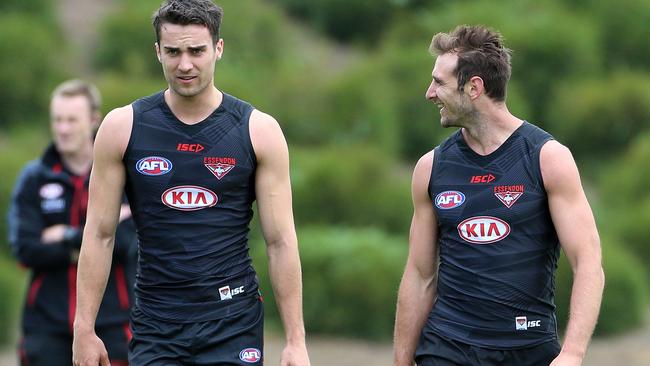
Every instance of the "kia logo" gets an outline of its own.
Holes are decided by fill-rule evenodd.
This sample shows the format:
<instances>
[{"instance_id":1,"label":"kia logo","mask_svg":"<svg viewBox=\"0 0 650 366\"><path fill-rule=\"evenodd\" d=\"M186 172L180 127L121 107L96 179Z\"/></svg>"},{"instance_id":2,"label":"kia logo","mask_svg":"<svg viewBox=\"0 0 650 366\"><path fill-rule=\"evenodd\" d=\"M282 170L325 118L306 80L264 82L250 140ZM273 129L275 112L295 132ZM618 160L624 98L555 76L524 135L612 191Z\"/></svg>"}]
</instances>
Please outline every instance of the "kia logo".
<instances>
[{"instance_id":1,"label":"kia logo","mask_svg":"<svg viewBox=\"0 0 650 366\"><path fill-rule=\"evenodd\" d=\"M184 211L192 211L214 206L217 202L218 198L216 194L210 190L202 187L187 185L185 186L179 186L168 189L162 194L161 199L164 204L171 208Z\"/></svg>"},{"instance_id":2,"label":"kia logo","mask_svg":"<svg viewBox=\"0 0 650 366\"><path fill-rule=\"evenodd\" d=\"M469 218L460 223L457 228L459 234L463 240L475 244L485 244L494 243L502 240L509 235L511 230L509 224L503 220L495 217L485 216L479 216L475 217Z\"/></svg>"}]
</instances>

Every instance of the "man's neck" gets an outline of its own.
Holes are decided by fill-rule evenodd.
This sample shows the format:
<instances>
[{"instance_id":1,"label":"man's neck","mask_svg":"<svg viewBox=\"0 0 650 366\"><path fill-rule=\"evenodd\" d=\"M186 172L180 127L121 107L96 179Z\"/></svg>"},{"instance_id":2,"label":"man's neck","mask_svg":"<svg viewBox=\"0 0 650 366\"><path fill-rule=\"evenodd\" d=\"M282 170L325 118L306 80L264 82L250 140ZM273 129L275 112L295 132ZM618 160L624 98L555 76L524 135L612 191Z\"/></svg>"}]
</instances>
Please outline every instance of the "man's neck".
<instances>
[{"instance_id":1,"label":"man's neck","mask_svg":"<svg viewBox=\"0 0 650 366\"><path fill-rule=\"evenodd\" d=\"M92 141L77 152L71 153L61 154L61 159L65 167L73 174L78 176L82 176L88 174L92 165L93 152L92 145Z\"/></svg>"},{"instance_id":2,"label":"man's neck","mask_svg":"<svg viewBox=\"0 0 650 366\"><path fill-rule=\"evenodd\" d=\"M478 113L476 121L472 124L465 127L462 130L463 137L470 148L480 155L488 155L496 150L511 136L514 131L522 125L523 121L511 114L508 110L504 103L495 107L486 109Z\"/></svg>"},{"instance_id":3,"label":"man's neck","mask_svg":"<svg viewBox=\"0 0 650 366\"><path fill-rule=\"evenodd\" d=\"M215 111L223 101L223 93L219 91L216 87L210 86L199 94L191 97L185 97L177 94L170 89L166 89L164 96L167 104L177 118L184 123L191 125L202 121Z\"/></svg>"}]
</instances>

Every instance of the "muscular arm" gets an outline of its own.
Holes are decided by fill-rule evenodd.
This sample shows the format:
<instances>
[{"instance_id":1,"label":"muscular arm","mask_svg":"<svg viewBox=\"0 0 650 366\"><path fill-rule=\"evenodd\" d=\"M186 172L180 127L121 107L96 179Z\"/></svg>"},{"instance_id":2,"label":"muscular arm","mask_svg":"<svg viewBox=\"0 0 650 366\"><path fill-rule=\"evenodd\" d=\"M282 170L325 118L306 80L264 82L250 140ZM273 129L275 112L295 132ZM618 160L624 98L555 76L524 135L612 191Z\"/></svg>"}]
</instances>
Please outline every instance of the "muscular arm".
<instances>
[{"instance_id":1,"label":"muscular arm","mask_svg":"<svg viewBox=\"0 0 650 366\"><path fill-rule=\"evenodd\" d=\"M394 338L394 366L412 366L414 362L414 354L420 334L429 313L433 305L436 291L438 230L436 217L432 202L428 194L428 187L433 160L433 151L422 157L417 164L414 171L412 183L412 195L414 210L410 231L409 244L409 253L405 269L399 289Z\"/></svg>"},{"instance_id":2,"label":"muscular arm","mask_svg":"<svg viewBox=\"0 0 650 366\"><path fill-rule=\"evenodd\" d=\"M287 343L283 358L296 359L283 364L307 365L308 361L305 348L305 334L302 307L302 287L301 270L296 233L294 227L289 169L289 161L287 145L278 123L271 117L255 110L250 117L250 126L251 138L258 162L256 177L256 196L262 232L267 245L270 277L281 318L284 326ZM293 352L305 354L300 356L286 355Z\"/></svg>"},{"instance_id":3,"label":"muscular arm","mask_svg":"<svg viewBox=\"0 0 650 366\"><path fill-rule=\"evenodd\" d=\"M132 111L129 106L109 113L99 129L94 145L94 162L90 180L88 213L79 260L77 280L77 307L75 321L74 359L75 365L97 365L101 357L102 365L107 364L105 350L94 333L94 324L109 275L115 238L115 232L119 219L125 176L122 158L130 134L132 119Z\"/></svg>"},{"instance_id":4,"label":"muscular arm","mask_svg":"<svg viewBox=\"0 0 650 366\"><path fill-rule=\"evenodd\" d=\"M602 268L600 242L593 215L581 184L577 167L569 150L554 140L543 145L540 159L541 169L551 214L561 245L571 266L574 278L570 303L570 316L560 357L570 359L578 365L584 356L598 317L604 284L604 274Z\"/></svg>"}]
</instances>

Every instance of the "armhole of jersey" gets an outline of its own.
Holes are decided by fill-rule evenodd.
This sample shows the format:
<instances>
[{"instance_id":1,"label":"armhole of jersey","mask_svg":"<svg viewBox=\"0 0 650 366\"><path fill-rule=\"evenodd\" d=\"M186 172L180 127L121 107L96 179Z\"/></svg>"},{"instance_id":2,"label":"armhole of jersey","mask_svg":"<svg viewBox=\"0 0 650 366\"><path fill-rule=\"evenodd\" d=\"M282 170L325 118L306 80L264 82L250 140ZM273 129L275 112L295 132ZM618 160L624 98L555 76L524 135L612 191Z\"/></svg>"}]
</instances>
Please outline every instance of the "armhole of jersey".
<instances>
[{"instance_id":1,"label":"armhole of jersey","mask_svg":"<svg viewBox=\"0 0 650 366\"><path fill-rule=\"evenodd\" d=\"M433 193L434 179L436 166L440 152L440 146L438 146L434 148L433 153L433 158L431 171L428 184L428 192L430 197L433 197Z\"/></svg>"},{"instance_id":2,"label":"armhole of jersey","mask_svg":"<svg viewBox=\"0 0 650 366\"><path fill-rule=\"evenodd\" d=\"M247 141L251 154L252 164L255 169L257 166L257 156L252 142L251 133L250 119L253 112L255 108L249 105L247 109L242 116L242 120L245 126L246 136Z\"/></svg>"},{"instance_id":3,"label":"armhole of jersey","mask_svg":"<svg viewBox=\"0 0 650 366\"><path fill-rule=\"evenodd\" d=\"M539 143L536 148L534 154L537 155L533 157L532 161L534 165L534 170L538 177L540 184L540 189L546 192L543 176L541 170L541 151L545 144L555 139L551 136L548 136Z\"/></svg>"},{"instance_id":4,"label":"armhole of jersey","mask_svg":"<svg viewBox=\"0 0 650 366\"><path fill-rule=\"evenodd\" d=\"M131 151L132 147L135 142L135 140L139 131L139 123L136 122L140 119L139 117L141 113L140 108L136 108L136 102L131 104L132 110L133 111L132 115L132 119L131 130L128 142L123 154L122 160L126 166L127 158Z\"/></svg>"}]
</instances>

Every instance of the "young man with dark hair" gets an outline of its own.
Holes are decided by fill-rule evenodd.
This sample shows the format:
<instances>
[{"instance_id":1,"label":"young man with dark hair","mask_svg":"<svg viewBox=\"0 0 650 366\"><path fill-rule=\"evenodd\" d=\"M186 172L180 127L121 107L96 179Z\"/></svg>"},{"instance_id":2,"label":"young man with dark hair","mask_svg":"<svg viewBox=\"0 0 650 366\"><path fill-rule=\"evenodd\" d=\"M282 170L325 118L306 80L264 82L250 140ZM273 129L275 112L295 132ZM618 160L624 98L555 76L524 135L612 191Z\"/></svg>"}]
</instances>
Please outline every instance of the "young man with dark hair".
<instances>
[{"instance_id":1,"label":"young man with dark hair","mask_svg":"<svg viewBox=\"0 0 650 366\"><path fill-rule=\"evenodd\" d=\"M442 127L459 127L458 131L419 160L414 170L412 189L414 212L410 234L410 250L399 292L395 332L395 366L449 365L576 366L581 364L598 317L604 282L599 239L593 215L582 188L577 167L569 150L543 130L512 115L505 104L507 83L510 77L510 51L503 44L500 34L482 26L458 26L451 34L439 33L433 39L431 50L437 57L426 97L439 107ZM554 299L554 278L561 247L574 272L570 317L562 348L558 343Z\"/></svg>"},{"instance_id":2,"label":"young man with dark hair","mask_svg":"<svg viewBox=\"0 0 650 366\"><path fill-rule=\"evenodd\" d=\"M131 317L133 336L129 351L130 365L250 365L263 363L263 308L256 275L248 251L249 224L253 214L252 203L256 199L263 234L266 241L270 275L287 339L280 364L284 366L309 366L302 314L301 270L292 210L288 151L284 137L276 120L244 102L217 89L214 84L215 63L223 55L224 41L218 36L222 10L209 0L169 0L155 13L153 22L157 36L155 48L169 88L109 113L98 132L95 147L95 159L90 186L89 216L79 263L78 303L75 324L74 365L82 366L108 365L106 350L92 328L106 280L113 243L120 194L125 188L138 230L139 258L135 305Z\"/></svg>"},{"instance_id":3,"label":"young man with dark hair","mask_svg":"<svg viewBox=\"0 0 650 366\"><path fill-rule=\"evenodd\" d=\"M23 337L20 346L20 365L69 366L72 358L72 337L77 275L77 262L86 215L89 174L92 162L92 150L94 134L100 122L100 94L94 85L80 80L70 80L59 85L52 94L50 109L50 119L53 141L41 158L28 164L17 181L9 214L9 233L14 252L22 265L31 270L30 283L23 311L22 328ZM135 259L135 231L127 205L123 206L119 218L114 256L106 290L95 326L111 353L111 365L127 365L127 347L129 338L128 317L131 302L130 289L133 279L127 270Z\"/></svg>"}]
</instances>

